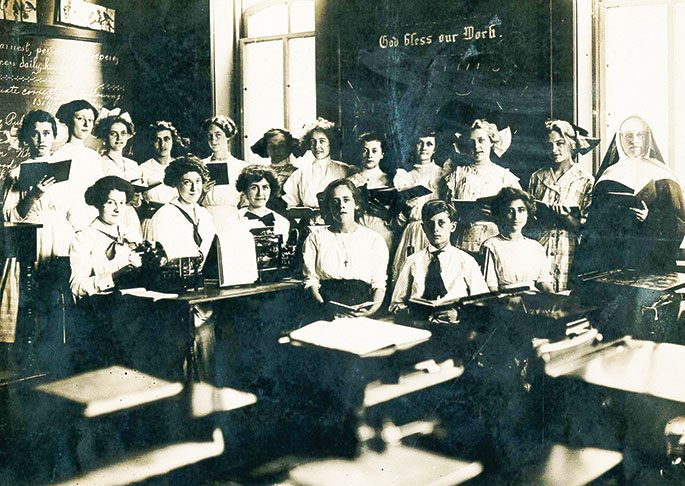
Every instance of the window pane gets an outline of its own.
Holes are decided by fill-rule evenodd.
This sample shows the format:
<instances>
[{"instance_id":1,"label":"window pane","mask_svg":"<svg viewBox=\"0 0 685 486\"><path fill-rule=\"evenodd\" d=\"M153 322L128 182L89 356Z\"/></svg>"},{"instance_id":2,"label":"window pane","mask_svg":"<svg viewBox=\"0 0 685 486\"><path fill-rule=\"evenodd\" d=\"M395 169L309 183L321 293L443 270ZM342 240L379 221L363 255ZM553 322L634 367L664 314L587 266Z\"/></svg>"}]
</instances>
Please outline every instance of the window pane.
<instances>
[{"instance_id":1,"label":"window pane","mask_svg":"<svg viewBox=\"0 0 685 486\"><path fill-rule=\"evenodd\" d=\"M606 138L605 147L624 119L631 115L641 116L651 125L657 144L663 156L667 157L669 152L668 127L668 77L667 6L663 5L607 8L605 36L606 54L606 82L605 86L606 114Z\"/></svg>"},{"instance_id":2,"label":"window pane","mask_svg":"<svg viewBox=\"0 0 685 486\"><path fill-rule=\"evenodd\" d=\"M248 17L247 24L247 37L258 37L285 34L288 34L287 15L287 4L281 4L269 7L259 11Z\"/></svg>"},{"instance_id":3,"label":"window pane","mask_svg":"<svg viewBox=\"0 0 685 486\"><path fill-rule=\"evenodd\" d=\"M295 38L289 41L289 98L289 128L293 133L300 134L302 126L311 122L316 118L316 85L315 62L315 37Z\"/></svg>"},{"instance_id":4,"label":"window pane","mask_svg":"<svg viewBox=\"0 0 685 486\"><path fill-rule=\"evenodd\" d=\"M681 182L685 180L685 3L676 3L675 37L674 41L675 51L675 66L676 80L675 85L676 89L675 112L676 117L675 138L675 157L674 166Z\"/></svg>"},{"instance_id":5,"label":"window pane","mask_svg":"<svg viewBox=\"0 0 685 486\"><path fill-rule=\"evenodd\" d=\"M244 144L244 152L246 160L255 162L261 159L248 149L270 128L284 126L284 110L283 47L282 40L275 41L248 43L244 44L243 53L243 90L244 128L243 138Z\"/></svg>"},{"instance_id":6,"label":"window pane","mask_svg":"<svg viewBox=\"0 0 685 486\"><path fill-rule=\"evenodd\" d=\"M300 32L315 31L315 5L313 0L295 0L292 5L291 32L295 33Z\"/></svg>"}]
</instances>

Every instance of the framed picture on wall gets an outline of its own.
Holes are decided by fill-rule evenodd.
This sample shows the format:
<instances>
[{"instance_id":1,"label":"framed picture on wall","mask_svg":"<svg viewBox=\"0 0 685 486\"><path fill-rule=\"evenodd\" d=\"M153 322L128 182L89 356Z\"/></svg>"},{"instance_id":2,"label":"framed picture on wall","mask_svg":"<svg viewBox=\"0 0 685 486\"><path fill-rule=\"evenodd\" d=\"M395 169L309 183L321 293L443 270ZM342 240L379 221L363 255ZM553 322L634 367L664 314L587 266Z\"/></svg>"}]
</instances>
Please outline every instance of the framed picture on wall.
<instances>
[{"instance_id":1,"label":"framed picture on wall","mask_svg":"<svg viewBox=\"0 0 685 486\"><path fill-rule=\"evenodd\" d=\"M113 33L115 32L115 10L81 0L60 0L59 7L58 21L65 24Z\"/></svg>"},{"instance_id":2,"label":"framed picture on wall","mask_svg":"<svg viewBox=\"0 0 685 486\"><path fill-rule=\"evenodd\" d=\"M37 4L39 0L5 0L0 2L0 19L11 20L33 23L37 23Z\"/></svg>"}]
</instances>

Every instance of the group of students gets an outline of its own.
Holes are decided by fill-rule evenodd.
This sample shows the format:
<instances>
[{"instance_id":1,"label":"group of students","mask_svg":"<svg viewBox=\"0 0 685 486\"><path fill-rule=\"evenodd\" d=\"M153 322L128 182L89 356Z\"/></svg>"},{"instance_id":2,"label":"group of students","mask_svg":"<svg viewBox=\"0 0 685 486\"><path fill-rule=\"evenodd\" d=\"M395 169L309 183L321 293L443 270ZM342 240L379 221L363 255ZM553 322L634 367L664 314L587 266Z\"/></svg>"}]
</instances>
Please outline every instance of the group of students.
<instances>
[{"instance_id":1,"label":"group of students","mask_svg":"<svg viewBox=\"0 0 685 486\"><path fill-rule=\"evenodd\" d=\"M386 151L384 137L369 132L359 137L359 160L351 165L330 158L337 139L335 124L320 118L309 127L300 141L284 129L270 129L251 149L265 161L251 165L230 155L230 140L239 130L228 116L212 116L202 124L212 156L202 160L190 154L174 158L171 150L183 150L188 143L167 120L150 125L155 156L141 165L124 156L126 145L136 131L129 115L116 110L102 114L84 99L62 105L55 116L70 131L65 145L53 152L58 123L51 114L37 109L25 115L18 137L28 148L31 156L5 175L3 209L4 221L38 223L38 265L46 267L63 256L70 259L72 291L76 300L112 289L121 275L141 265L140 242L160 243L169 257L206 256L216 231L230 231L237 223L247 228L270 227L287 242L290 228L297 224L307 236L301 244L305 285L312 299L322 305L352 296L372 303L355 314L372 316L386 301L386 280L393 282L389 310L402 314L411 298L460 297L529 283L544 291L565 291L573 274L606 266L636 268L645 265L665 267L674 257L685 232L685 205L677 178L663 162L646 121L632 116L622 124L595 180L573 162L576 155L589 152L596 144L584 131L565 121L548 121L544 127L550 163L533 174L524 193L515 174L491 161L507 151L512 134L484 120L475 120L464 134L457 134L454 157L440 166L435 162L436 136L432 129L417 130L410 169L386 173L380 167ZM21 164L72 160L68 181L46 177L28 189L19 184ZM368 197L368 190L392 186L400 191L423 185L430 193L390 204ZM7 284L2 297L3 336L12 336L10 316L16 316L18 297ZM555 217L539 223L531 239L522 232L535 210L536 200L550 208ZM209 178L207 164L225 164L229 183L218 185ZM452 203L488 199L487 207L458 214ZM320 216L304 221L292 216L288 208L303 207L320 209ZM9 260L4 267L4 282L20 279L17 263ZM616 192L634 196L639 203L625 206L612 204ZM104 142L101 154L84 144L91 133ZM308 150L314 155L311 163L292 162Z\"/></svg>"}]
</instances>

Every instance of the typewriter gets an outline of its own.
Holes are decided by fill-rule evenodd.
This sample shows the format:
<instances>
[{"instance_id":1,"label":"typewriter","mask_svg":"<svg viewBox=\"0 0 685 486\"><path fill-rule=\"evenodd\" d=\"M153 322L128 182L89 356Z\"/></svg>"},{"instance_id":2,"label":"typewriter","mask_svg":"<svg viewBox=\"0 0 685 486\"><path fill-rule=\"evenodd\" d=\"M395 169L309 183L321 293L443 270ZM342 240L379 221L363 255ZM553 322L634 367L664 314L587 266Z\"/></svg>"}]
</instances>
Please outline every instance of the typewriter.
<instances>
[{"instance_id":1,"label":"typewriter","mask_svg":"<svg viewBox=\"0 0 685 486\"><path fill-rule=\"evenodd\" d=\"M297 236L288 238L289 241L284 242L282 234L276 234L273 227L251 229L250 231L254 237L258 272L260 281L273 281L288 277L292 274L291 269L295 262L296 250L296 244L291 244L292 241L297 241Z\"/></svg>"}]
</instances>

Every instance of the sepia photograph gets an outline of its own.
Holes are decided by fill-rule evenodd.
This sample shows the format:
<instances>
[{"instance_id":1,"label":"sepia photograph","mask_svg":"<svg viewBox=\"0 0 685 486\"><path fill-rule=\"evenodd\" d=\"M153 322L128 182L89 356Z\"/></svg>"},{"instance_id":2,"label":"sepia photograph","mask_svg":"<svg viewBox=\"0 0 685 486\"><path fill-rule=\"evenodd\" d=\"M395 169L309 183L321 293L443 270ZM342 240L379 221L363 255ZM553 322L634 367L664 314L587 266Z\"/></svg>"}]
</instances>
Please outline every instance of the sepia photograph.
<instances>
[{"instance_id":1,"label":"sepia photograph","mask_svg":"<svg viewBox=\"0 0 685 486\"><path fill-rule=\"evenodd\" d=\"M0 0L0 481L7 486L685 486L685 185L685 0L36 0Z\"/></svg>"}]
</instances>

